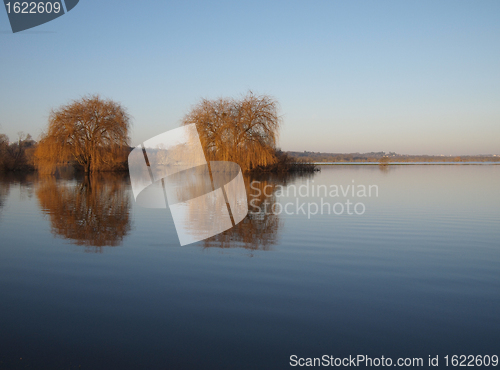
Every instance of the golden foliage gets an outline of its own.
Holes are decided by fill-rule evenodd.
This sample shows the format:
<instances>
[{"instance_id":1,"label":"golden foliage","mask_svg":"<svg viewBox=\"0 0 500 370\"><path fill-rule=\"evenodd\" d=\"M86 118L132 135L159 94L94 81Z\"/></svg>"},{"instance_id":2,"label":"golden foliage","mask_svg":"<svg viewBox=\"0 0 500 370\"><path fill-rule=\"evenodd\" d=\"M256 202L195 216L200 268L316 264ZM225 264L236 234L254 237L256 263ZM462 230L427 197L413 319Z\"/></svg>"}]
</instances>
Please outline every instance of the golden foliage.
<instances>
[{"instance_id":1,"label":"golden foliage","mask_svg":"<svg viewBox=\"0 0 500 370\"><path fill-rule=\"evenodd\" d=\"M240 100L229 98L221 98L214 100L204 99L193 108L191 112L184 117L182 124L187 125L195 122L207 161L232 161L238 163L244 172L260 166L267 166L276 162L275 152L278 138L278 133L282 119L278 114L278 102L271 97L266 95L257 96L250 92Z\"/></svg>"},{"instance_id":2,"label":"golden foliage","mask_svg":"<svg viewBox=\"0 0 500 370\"><path fill-rule=\"evenodd\" d=\"M128 154L128 131L130 123L129 115L121 105L110 100L101 99L98 95L88 96L52 111L49 118L48 131L42 136L35 154L37 168L42 173L53 173L58 166L73 162L81 167L87 172L113 170L125 162Z\"/></svg>"}]
</instances>

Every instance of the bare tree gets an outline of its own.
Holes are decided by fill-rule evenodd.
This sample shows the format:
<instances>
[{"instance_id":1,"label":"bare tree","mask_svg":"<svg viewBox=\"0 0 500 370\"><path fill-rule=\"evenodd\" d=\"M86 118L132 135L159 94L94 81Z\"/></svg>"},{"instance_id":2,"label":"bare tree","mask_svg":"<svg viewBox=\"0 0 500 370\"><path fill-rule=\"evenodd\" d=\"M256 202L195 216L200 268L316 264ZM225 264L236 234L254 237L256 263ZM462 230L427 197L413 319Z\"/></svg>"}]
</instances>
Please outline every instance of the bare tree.
<instances>
[{"instance_id":1,"label":"bare tree","mask_svg":"<svg viewBox=\"0 0 500 370\"><path fill-rule=\"evenodd\" d=\"M214 100L204 99L193 108L184 118L182 124L186 125L195 123L204 149L207 160L226 160L238 163L244 171L250 170L260 166L264 167L276 162L276 148L281 119L278 113L279 107L278 102L270 96L264 95L255 95L251 91L240 100L229 98L221 98Z\"/></svg>"},{"instance_id":2,"label":"bare tree","mask_svg":"<svg viewBox=\"0 0 500 370\"><path fill-rule=\"evenodd\" d=\"M6 166L7 148L8 150L9 141L8 137L4 134L0 134L0 171L4 170Z\"/></svg>"},{"instance_id":3,"label":"bare tree","mask_svg":"<svg viewBox=\"0 0 500 370\"><path fill-rule=\"evenodd\" d=\"M128 143L128 131L130 123L130 117L121 105L110 100L101 99L98 95L88 96L52 111L49 118L49 126L46 134L42 136L36 153L37 165L42 172L53 172L58 165L73 161L83 168L86 173L105 170L111 170L126 160Z\"/></svg>"},{"instance_id":4,"label":"bare tree","mask_svg":"<svg viewBox=\"0 0 500 370\"><path fill-rule=\"evenodd\" d=\"M7 136L3 134L0 134L0 171L26 171L33 170L33 153L36 147L36 143L29 134L25 134L22 132L18 132L18 140L15 142L10 142Z\"/></svg>"}]
</instances>

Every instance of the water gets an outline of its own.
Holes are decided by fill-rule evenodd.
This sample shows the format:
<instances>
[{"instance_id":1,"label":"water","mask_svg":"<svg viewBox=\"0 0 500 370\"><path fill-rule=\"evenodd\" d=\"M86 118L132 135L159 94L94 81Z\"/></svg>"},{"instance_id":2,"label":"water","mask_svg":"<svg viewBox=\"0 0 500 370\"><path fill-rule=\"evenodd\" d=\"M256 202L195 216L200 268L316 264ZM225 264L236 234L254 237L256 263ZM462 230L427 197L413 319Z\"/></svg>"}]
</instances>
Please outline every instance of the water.
<instances>
[{"instance_id":1,"label":"water","mask_svg":"<svg viewBox=\"0 0 500 370\"><path fill-rule=\"evenodd\" d=\"M311 358L327 355L341 358L360 355L391 358L422 358L426 366L429 356L439 355L439 366L445 368L444 355L498 355L500 327L500 198L498 194L500 166L434 166L324 166L319 174L292 178L261 178L252 184L246 179L252 214L233 229L212 239L181 247L168 209L137 208L126 176L107 176L86 180L82 178L55 179L32 176L3 176L0 181L0 369L30 368L43 369L290 369L290 357ZM362 187L373 191L363 197Z\"/></svg>"},{"instance_id":2,"label":"water","mask_svg":"<svg viewBox=\"0 0 500 370\"><path fill-rule=\"evenodd\" d=\"M499 165L500 162L496 161L473 161L457 162L447 161L449 162L443 161L437 161L417 162L413 161L411 162L386 162L387 165ZM379 165L381 162L316 162L315 165Z\"/></svg>"}]
</instances>

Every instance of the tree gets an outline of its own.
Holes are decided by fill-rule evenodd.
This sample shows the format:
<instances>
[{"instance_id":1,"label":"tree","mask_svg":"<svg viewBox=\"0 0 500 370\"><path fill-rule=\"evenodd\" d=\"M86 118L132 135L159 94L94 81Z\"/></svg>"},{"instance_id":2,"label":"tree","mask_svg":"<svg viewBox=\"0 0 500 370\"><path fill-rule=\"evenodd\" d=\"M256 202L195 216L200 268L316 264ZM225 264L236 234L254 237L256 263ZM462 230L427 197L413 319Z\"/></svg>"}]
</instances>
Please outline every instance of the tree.
<instances>
[{"instance_id":1,"label":"tree","mask_svg":"<svg viewBox=\"0 0 500 370\"><path fill-rule=\"evenodd\" d=\"M33 170L33 153L35 149L36 143L29 134L25 134L22 132L18 132L18 141L10 143L8 138L5 134L0 134L0 170L9 171L26 171Z\"/></svg>"},{"instance_id":2,"label":"tree","mask_svg":"<svg viewBox=\"0 0 500 370\"><path fill-rule=\"evenodd\" d=\"M76 100L55 110L50 113L48 130L42 137L35 154L38 168L42 172L54 172L58 165L72 162L80 166L86 173L98 171L113 170L125 162L128 154L128 131L130 123L130 117L121 105L110 100L101 99L98 95L84 97L80 100Z\"/></svg>"},{"instance_id":3,"label":"tree","mask_svg":"<svg viewBox=\"0 0 500 370\"><path fill-rule=\"evenodd\" d=\"M195 122L207 160L212 161L232 161L238 163L244 172L260 166L264 167L276 163L276 148L281 118L278 113L278 102L270 96L264 95L257 96L250 92L240 100L229 98L221 98L213 100L204 99L199 103L184 117L182 124L187 125Z\"/></svg>"},{"instance_id":4,"label":"tree","mask_svg":"<svg viewBox=\"0 0 500 370\"><path fill-rule=\"evenodd\" d=\"M7 150L9 144L9 140L7 136L4 134L0 134L0 171L4 170L6 166Z\"/></svg>"}]
</instances>

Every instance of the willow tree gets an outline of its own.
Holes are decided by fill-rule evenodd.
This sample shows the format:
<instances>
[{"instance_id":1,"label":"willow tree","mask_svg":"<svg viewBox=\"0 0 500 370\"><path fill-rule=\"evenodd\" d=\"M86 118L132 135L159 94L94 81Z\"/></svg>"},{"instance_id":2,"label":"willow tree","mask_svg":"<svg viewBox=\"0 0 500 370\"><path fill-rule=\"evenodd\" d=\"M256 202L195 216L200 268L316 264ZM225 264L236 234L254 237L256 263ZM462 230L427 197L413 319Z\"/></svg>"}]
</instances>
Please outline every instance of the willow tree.
<instances>
[{"instance_id":1,"label":"willow tree","mask_svg":"<svg viewBox=\"0 0 500 370\"><path fill-rule=\"evenodd\" d=\"M239 100L231 98L221 98L214 100L204 99L199 103L184 117L182 124L187 125L195 122L207 160L218 161L232 161L238 163L244 171L252 170L257 167L263 167L276 163L276 148L281 119L278 113L279 107L278 102L270 96L264 95L255 95L251 92Z\"/></svg>"},{"instance_id":2,"label":"willow tree","mask_svg":"<svg viewBox=\"0 0 500 370\"><path fill-rule=\"evenodd\" d=\"M63 164L74 163L78 165L87 173L91 172L115 169L125 161L128 154L128 131L130 124L130 117L122 106L114 101L102 99L97 94L74 101L55 110L50 113L48 131L42 136L35 154L37 166L41 172L54 172L56 167Z\"/></svg>"}]
</instances>

